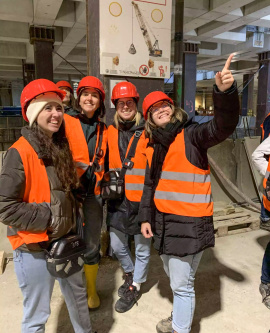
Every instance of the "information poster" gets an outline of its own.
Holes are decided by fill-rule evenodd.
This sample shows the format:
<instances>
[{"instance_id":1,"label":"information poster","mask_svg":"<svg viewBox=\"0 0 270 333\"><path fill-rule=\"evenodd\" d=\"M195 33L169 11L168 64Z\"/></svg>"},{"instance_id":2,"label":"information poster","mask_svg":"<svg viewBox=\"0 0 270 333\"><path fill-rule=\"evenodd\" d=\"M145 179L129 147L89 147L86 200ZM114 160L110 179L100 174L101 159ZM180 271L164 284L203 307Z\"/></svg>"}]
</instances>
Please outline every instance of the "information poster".
<instances>
[{"instance_id":1,"label":"information poster","mask_svg":"<svg viewBox=\"0 0 270 333\"><path fill-rule=\"evenodd\" d=\"M170 78L170 72L171 34L171 22L172 0L155 0L151 1L143 0L120 0L116 1L104 0L100 0L100 64L101 74L124 76L129 76L151 78Z\"/></svg>"}]
</instances>

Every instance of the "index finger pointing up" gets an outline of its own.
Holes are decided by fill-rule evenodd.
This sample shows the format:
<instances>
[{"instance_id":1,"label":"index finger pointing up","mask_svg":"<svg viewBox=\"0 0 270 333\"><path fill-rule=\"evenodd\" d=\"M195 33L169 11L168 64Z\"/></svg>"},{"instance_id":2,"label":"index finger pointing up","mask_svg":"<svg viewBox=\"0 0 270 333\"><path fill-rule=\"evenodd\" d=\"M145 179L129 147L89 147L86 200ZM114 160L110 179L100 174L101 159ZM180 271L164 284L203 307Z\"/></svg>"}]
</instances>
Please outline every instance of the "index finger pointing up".
<instances>
[{"instance_id":1,"label":"index finger pointing up","mask_svg":"<svg viewBox=\"0 0 270 333\"><path fill-rule=\"evenodd\" d=\"M224 66L223 70L228 70L230 66L232 58L233 58L235 54L233 53L231 54L230 54Z\"/></svg>"}]
</instances>

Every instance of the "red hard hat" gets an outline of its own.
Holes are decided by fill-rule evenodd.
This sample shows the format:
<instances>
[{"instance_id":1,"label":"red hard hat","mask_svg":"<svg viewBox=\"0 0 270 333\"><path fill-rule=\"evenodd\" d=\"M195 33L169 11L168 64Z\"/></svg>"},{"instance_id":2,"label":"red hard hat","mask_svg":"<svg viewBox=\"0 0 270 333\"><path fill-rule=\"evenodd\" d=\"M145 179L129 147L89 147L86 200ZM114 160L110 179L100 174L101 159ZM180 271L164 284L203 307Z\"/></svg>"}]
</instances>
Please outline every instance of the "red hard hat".
<instances>
[{"instance_id":1,"label":"red hard hat","mask_svg":"<svg viewBox=\"0 0 270 333\"><path fill-rule=\"evenodd\" d=\"M138 103L139 99L139 95L136 88L132 83L125 81L126 82L121 82L115 85L112 91L111 101L115 106L115 101L120 98L135 98Z\"/></svg>"},{"instance_id":2,"label":"red hard hat","mask_svg":"<svg viewBox=\"0 0 270 333\"><path fill-rule=\"evenodd\" d=\"M22 113L23 117L28 123L28 119L26 115L27 108L29 104L33 99L39 95L44 94L49 92L53 92L55 93L63 100L66 94L65 92L59 89L56 85L56 84L49 80L45 79L37 79L32 81L27 85L25 86L21 94L20 103L21 101Z\"/></svg>"},{"instance_id":3,"label":"red hard hat","mask_svg":"<svg viewBox=\"0 0 270 333\"><path fill-rule=\"evenodd\" d=\"M144 100L142 105L143 113L144 118L147 119L147 113L150 107L154 104L161 101L167 101L173 105L174 104L172 99L163 92L161 91L154 91L147 95Z\"/></svg>"},{"instance_id":4,"label":"red hard hat","mask_svg":"<svg viewBox=\"0 0 270 333\"><path fill-rule=\"evenodd\" d=\"M78 86L77 89L77 94L78 98L81 92L84 88L92 88L97 89L100 93L103 101L104 103L105 97L105 91L103 85L100 80L96 77L90 76L86 76L80 81Z\"/></svg>"},{"instance_id":5,"label":"red hard hat","mask_svg":"<svg viewBox=\"0 0 270 333\"><path fill-rule=\"evenodd\" d=\"M70 83L66 81L60 81L56 83L56 86L59 88L63 87L68 88L71 90L71 91L73 95L73 89Z\"/></svg>"}]
</instances>

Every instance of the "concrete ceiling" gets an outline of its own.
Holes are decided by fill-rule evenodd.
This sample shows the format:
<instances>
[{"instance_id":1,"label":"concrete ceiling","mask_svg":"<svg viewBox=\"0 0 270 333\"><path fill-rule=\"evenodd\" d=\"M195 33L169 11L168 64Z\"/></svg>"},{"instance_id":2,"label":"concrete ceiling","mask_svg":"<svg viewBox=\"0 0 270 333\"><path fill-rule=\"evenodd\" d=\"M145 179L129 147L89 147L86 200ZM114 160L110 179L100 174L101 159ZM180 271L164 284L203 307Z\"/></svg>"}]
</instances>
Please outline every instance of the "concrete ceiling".
<instances>
[{"instance_id":1,"label":"concrete ceiling","mask_svg":"<svg viewBox=\"0 0 270 333\"><path fill-rule=\"evenodd\" d=\"M197 58L197 69L204 71L215 71L220 70L229 54L235 52L237 56L233 63L232 68L240 81L243 74L255 72L258 68L257 53L270 50L270 37L268 28L270 32L270 0L185 0L184 39L190 42L199 44L199 54ZM29 25L43 25L55 27L55 50L81 71L86 73L86 23L85 0L1 0L0 9L0 80L16 80L22 78L22 59L29 63L34 63L33 47L29 42ZM81 78L80 74L54 53L53 59L55 80L65 79L76 80ZM253 34L252 29L259 31L264 31L264 48L253 47ZM173 12L172 26L174 26L175 17ZM172 61L174 51L172 46ZM172 30L172 41L174 34Z\"/></svg>"}]
</instances>

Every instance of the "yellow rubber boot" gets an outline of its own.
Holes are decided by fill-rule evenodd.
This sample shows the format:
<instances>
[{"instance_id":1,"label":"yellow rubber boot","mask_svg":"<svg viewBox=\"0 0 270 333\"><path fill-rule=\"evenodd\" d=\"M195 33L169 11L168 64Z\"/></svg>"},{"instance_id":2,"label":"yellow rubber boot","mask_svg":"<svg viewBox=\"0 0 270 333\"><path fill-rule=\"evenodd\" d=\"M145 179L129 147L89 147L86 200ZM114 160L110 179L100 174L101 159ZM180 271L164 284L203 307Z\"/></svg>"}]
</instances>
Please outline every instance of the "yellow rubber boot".
<instances>
[{"instance_id":1,"label":"yellow rubber boot","mask_svg":"<svg viewBox=\"0 0 270 333\"><path fill-rule=\"evenodd\" d=\"M96 265L84 265L84 268L87 286L88 304L89 309L97 309L100 305L100 300L98 295L96 291L96 282L98 270L98 264L94 264Z\"/></svg>"}]
</instances>

